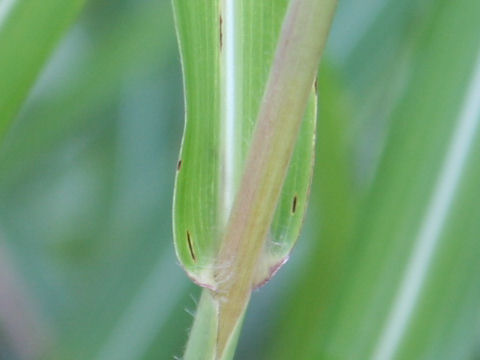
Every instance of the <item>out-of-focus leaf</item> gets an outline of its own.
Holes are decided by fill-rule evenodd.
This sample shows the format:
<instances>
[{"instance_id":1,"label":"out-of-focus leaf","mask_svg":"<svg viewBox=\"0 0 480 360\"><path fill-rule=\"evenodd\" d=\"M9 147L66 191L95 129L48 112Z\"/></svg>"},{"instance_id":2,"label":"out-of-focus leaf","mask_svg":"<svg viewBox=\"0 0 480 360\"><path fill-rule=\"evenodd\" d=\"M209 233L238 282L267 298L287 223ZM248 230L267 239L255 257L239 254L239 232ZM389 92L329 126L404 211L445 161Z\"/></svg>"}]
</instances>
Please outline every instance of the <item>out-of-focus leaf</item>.
<instances>
[{"instance_id":1,"label":"out-of-focus leaf","mask_svg":"<svg viewBox=\"0 0 480 360\"><path fill-rule=\"evenodd\" d=\"M0 138L2 138L9 125L19 110L43 65L63 33L75 18L83 4L85 0L3 0L0 4Z\"/></svg>"},{"instance_id":2,"label":"out-of-focus leaf","mask_svg":"<svg viewBox=\"0 0 480 360\"><path fill-rule=\"evenodd\" d=\"M100 17L95 22L84 16L44 72L5 141L0 161L1 222L5 224L18 255L27 266L23 267L35 289L35 299L44 306L54 326L60 359L118 358L118 353L127 358L146 357L148 352L156 355L152 358L170 358L181 352L185 342L184 335L192 317L185 312L185 304L193 308L193 301L188 297L189 285L176 263L171 244L171 198L176 150L180 137L181 83L170 3L162 1L131 2L126 10L112 12L108 18ZM100 0L91 11L106 8ZM135 327L135 336L131 336L130 329Z\"/></svg>"},{"instance_id":3,"label":"out-of-focus leaf","mask_svg":"<svg viewBox=\"0 0 480 360\"><path fill-rule=\"evenodd\" d=\"M410 74L412 53L411 49L417 38L418 30L434 7L436 1L428 0L406 0L401 2L393 0L365 0L361 4L355 1L348 0L340 3L330 42L330 56L337 67L341 69L343 81L347 87L355 110L350 117L350 131L353 135L352 142L357 185L364 195L370 187L384 147L388 130L391 123L392 113L398 100L404 93Z\"/></svg>"},{"instance_id":4,"label":"out-of-focus leaf","mask_svg":"<svg viewBox=\"0 0 480 360\"><path fill-rule=\"evenodd\" d=\"M104 117L103 122L97 122L98 109L113 105L121 94L122 85L126 84L130 78L142 72L150 71L154 65L163 71L165 65L173 56L175 40L173 36L173 23L169 15L170 3L155 2L136 5L135 11L112 16L110 20L116 25L94 38L94 46L83 49L85 60L79 62L76 68L70 70L63 86L50 97L40 93L28 102L15 124L7 136L0 153L0 192L11 191L11 185L18 183L19 179L28 178L35 167L43 165L39 158L47 154L62 152L57 149L69 143L80 134L96 132L108 122ZM53 65L48 65L47 70Z\"/></svg>"},{"instance_id":5,"label":"out-of-focus leaf","mask_svg":"<svg viewBox=\"0 0 480 360\"><path fill-rule=\"evenodd\" d=\"M222 12L218 1L191 2L183 0L175 0L174 5L185 78L186 108L186 125L176 180L174 211L174 234L177 253L188 274L198 283L210 287L217 287L213 275L215 258L241 175L273 57L286 7L288 1L266 2L249 0L239 3L226 1ZM313 145L315 121L314 90L311 95L298 142L293 157L255 282L260 284L267 280L287 258L300 230L305 210L312 169Z\"/></svg>"},{"instance_id":6,"label":"out-of-focus leaf","mask_svg":"<svg viewBox=\"0 0 480 360\"><path fill-rule=\"evenodd\" d=\"M335 302L324 309L319 309L323 282L296 289L300 295L292 304L292 308L311 308L314 314L323 310L329 313L324 321L302 329L294 326L291 341L280 349L302 349L299 358L326 359L468 359L475 350L479 325L480 283L474 278L480 269L480 229L478 221L480 214L478 183L480 179L479 155L480 113L480 24L477 20L480 4L474 0L464 0L454 2L439 1L420 34L413 54L412 75L404 96L397 107L384 154L369 197L359 207L357 225L345 263L334 270L347 269L344 276L338 279L340 291ZM326 260L320 255L310 271L322 271ZM277 351L275 359L290 359L293 352ZM300 336L308 338L300 348L295 347ZM326 238L326 242L336 242L335 238ZM285 334L289 333L288 323L284 329ZM306 296L306 291L316 295Z\"/></svg>"},{"instance_id":7,"label":"out-of-focus leaf","mask_svg":"<svg viewBox=\"0 0 480 360\"><path fill-rule=\"evenodd\" d=\"M329 329L323 326L330 315L329 309L338 299L339 281L344 271L340 266L345 264L347 251L351 242L356 216L358 193L354 185L353 168L351 162L351 103L342 81L336 69L326 61L321 67L319 73L319 111L321 115L318 125L316 160L317 165L314 177L312 193L313 202L312 206L313 216L316 220L313 235L316 241L311 244L297 275L289 291L284 294L286 303L293 307L287 309L278 320L279 325L271 329L279 340L272 343L267 358L294 358L305 359L309 357L309 346L313 335L319 344ZM298 301L316 305L298 306ZM314 336L309 329L314 329L318 332Z\"/></svg>"}]
</instances>

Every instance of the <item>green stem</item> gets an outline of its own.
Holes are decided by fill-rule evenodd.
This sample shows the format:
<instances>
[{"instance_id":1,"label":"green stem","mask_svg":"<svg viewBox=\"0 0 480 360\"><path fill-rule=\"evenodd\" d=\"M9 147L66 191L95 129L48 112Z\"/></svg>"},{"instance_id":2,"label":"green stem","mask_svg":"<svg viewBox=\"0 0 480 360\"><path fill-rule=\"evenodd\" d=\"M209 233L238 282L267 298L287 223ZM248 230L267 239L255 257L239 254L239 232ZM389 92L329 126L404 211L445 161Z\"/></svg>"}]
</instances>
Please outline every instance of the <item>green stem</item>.
<instances>
[{"instance_id":1,"label":"green stem","mask_svg":"<svg viewBox=\"0 0 480 360\"><path fill-rule=\"evenodd\" d=\"M191 330L189 338L184 356L184 360L197 360L214 359L216 343L216 337L218 322L217 307L215 301L207 289L204 289L196 311L194 324Z\"/></svg>"},{"instance_id":2,"label":"green stem","mask_svg":"<svg viewBox=\"0 0 480 360\"><path fill-rule=\"evenodd\" d=\"M212 360L219 359L216 357L217 347L217 338L219 318L219 301L208 289L204 289L201 296L196 312L193 326L191 330L184 356L184 360ZM229 347L220 360L229 360L233 358L234 353L241 326L238 326L234 338ZM243 315L240 321L240 325L243 319Z\"/></svg>"}]
</instances>

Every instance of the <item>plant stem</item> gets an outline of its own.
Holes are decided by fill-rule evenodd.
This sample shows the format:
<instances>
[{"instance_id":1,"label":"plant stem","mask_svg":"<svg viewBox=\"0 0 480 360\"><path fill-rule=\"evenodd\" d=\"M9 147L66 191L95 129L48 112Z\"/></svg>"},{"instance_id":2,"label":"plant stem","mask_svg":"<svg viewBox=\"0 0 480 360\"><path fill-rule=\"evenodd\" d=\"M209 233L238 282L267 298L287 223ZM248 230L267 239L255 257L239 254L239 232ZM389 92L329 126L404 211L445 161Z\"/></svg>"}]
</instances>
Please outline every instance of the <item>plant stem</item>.
<instances>
[{"instance_id":1,"label":"plant stem","mask_svg":"<svg viewBox=\"0 0 480 360\"><path fill-rule=\"evenodd\" d=\"M195 320L189 338L184 356L184 360L197 360L216 359L217 345L216 338L217 340L218 327L219 303L214 294L208 289L204 289L201 296L195 315ZM229 359L233 357L240 328L238 325L234 340L230 344L228 349L222 359Z\"/></svg>"},{"instance_id":2,"label":"plant stem","mask_svg":"<svg viewBox=\"0 0 480 360\"><path fill-rule=\"evenodd\" d=\"M208 290L204 289L196 311L194 324L191 331L184 356L184 360L214 359L216 336L218 324L217 307L215 302Z\"/></svg>"},{"instance_id":3,"label":"plant stem","mask_svg":"<svg viewBox=\"0 0 480 360\"><path fill-rule=\"evenodd\" d=\"M299 129L327 37L337 0L291 0L283 25L275 57L259 114L244 172L226 229L217 260L218 269L214 275L219 286L208 299L212 304L206 303L206 289L200 303L198 315L187 350L188 355L201 331L208 332L216 328L216 348L214 354L197 357L186 357L186 359L228 359L236 340L251 293L254 275L276 207L297 138ZM214 322L205 319L214 309Z\"/></svg>"}]
</instances>

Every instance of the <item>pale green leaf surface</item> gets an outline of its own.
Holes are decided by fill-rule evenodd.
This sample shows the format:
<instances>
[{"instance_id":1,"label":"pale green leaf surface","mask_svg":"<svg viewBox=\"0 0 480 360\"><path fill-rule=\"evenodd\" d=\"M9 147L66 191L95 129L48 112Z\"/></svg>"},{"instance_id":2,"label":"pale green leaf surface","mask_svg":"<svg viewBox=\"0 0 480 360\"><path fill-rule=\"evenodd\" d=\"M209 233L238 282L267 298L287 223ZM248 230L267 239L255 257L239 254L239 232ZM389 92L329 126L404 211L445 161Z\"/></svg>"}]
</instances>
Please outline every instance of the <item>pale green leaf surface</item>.
<instances>
[{"instance_id":1,"label":"pale green leaf surface","mask_svg":"<svg viewBox=\"0 0 480 360\"><path fill-rule=\"evenodd\" d=\"M29 92L41 69L60 37L76 17L85 0L1 0L0 5L0 139L4 136L5 132L19 110Z\"/></svg>"},{"instance_id":2,"label":"pale green leaf surface","mask_svg":"<svg viewBox=\"0 0 480 360\"><path fill-rule=\"evenodd\" d=\"M252 1L234 2L200 1L194 3L183 0L174 0L174 7L184 73L186 104L186 123L181 153L178 165L174 205L174 231L177 254L190 277L200 284L212 288L216 287L212 274L214 261L228 216L242 173L244 164L276 46L278 36L288 1L267 2ZM272 227L255 282L257 286L267 280L288 257L300 230L306 205L312 169L315 120L314 89L312 93Z\"/></svg>"}]
</instances>

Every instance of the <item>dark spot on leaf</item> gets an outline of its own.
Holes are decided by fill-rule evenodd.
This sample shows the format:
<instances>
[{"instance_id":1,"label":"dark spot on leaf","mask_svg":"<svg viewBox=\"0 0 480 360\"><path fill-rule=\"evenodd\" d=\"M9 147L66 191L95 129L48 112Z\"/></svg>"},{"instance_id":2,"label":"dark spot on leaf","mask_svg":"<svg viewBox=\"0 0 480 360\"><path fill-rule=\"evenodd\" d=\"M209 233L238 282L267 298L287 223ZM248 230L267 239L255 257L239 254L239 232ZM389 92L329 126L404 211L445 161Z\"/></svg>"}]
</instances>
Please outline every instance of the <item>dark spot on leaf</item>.
<instances>
[{"instance_id":1,"label":"dark spot on leaf","mask_svg":"<svg viewBox=\"0 0 480 360\"><path fill-rule=\"evenodd\" d=\"M182 160L180 159L177 164L177 170L178 172L181 168L182 164Z\"/></svg>"},{"instance_id":2,"label":"dark spot on leaf","mask_svg":"<svg viewBox=\"0 0 480 360\"><path fill-rule=\"evenodd\" d=\"M318 77L316 77L314 82L314 86L315 94L318 95Z\"/></svg>"},{"instance_id":3,"label":"dark spot on leaf","mask_svg":"<svg viewBox=\"0 0 480 360\"><path fill-rule=\"evenodd\" d=\"M195 253L193 249L193 246L191 236L188 230L187 229L186 235L187 233L187 241L190 253L191 256L194 262L196 262L196 257Z\"/></svg>"},{"instance_id":4,"label":"dark spot on leaf","mask_svg":"<svg viewBox=\"0 0 480 360\"><path fill-rule=\"evenodd\" d=\"M292 206L291 210L292 214L295 214L297 206L297 203L298 199L296 195L295 195L292 202Z\"/></svg>"},{"instance_id":5,"label":"dark spot on leaf","mask_svg":"<svg viewBox=\"0 0 480 360\"><path fill-rule=\"evenodd\" d=\"M222 50L223 46L223 18L220 14L219 21L219 42L220 50Z\"/></svg>"}]
</instances>

